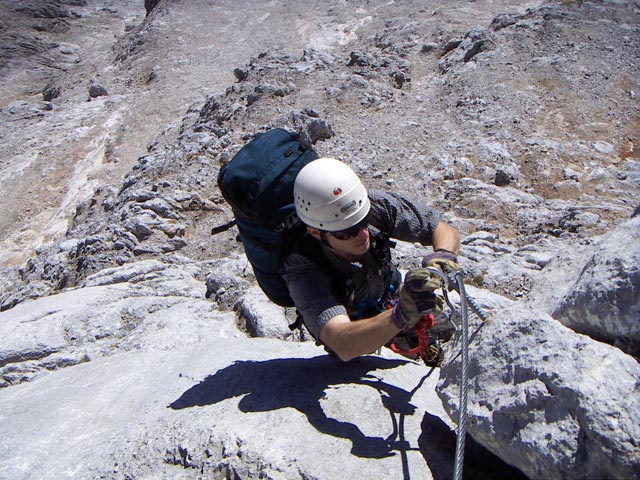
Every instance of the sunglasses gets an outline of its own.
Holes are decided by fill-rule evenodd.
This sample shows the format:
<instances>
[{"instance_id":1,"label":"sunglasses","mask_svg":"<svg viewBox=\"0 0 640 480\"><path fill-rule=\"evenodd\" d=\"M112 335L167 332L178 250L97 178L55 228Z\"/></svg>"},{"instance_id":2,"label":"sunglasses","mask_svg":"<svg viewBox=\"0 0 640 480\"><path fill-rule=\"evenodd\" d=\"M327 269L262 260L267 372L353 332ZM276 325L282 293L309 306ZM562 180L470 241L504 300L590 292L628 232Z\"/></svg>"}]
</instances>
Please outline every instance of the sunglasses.
<instances>
[{"instance_id":1,"label":"sunglasses","mask_svg":"<svg viewBox=\"0 0 640 480\"><path fill-rule=\"evenodd\" d=\"M355 237L365 228L369 227L369 217L368 214L365 218L355 225L347 229L337 231L333 232L325 232L329 235L339 240L345 241L351 239Z\"/></svg>"}]
</instances>

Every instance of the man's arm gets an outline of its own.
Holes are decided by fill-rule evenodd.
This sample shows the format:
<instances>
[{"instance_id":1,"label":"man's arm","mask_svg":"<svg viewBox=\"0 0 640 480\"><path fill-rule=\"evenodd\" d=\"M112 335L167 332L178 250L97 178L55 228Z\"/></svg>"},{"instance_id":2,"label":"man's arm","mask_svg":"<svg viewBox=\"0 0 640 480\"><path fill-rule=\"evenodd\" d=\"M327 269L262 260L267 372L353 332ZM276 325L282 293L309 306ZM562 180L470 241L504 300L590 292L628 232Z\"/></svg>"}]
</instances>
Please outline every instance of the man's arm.
<instances>
[{"instance_id":1,"label":"man's arm","mask_svg":"<svg viewBox=\"0 0 640 480\"><path fill-rule=\"evenodd\" d=\"M400 330L394 323L391 315L393 310L387 310L373 317L352 322L347 315L338 315L330 319L320 332L319 336L322 343L326 345L344 361L348 361L359 356L368 354L373 352L391 340Z\"/></svg>"},{"instance_id":2,"label":"man's arm","mask_svg":"<svg viewBox=\"0 0 640 480\"><path fill-rule=\"evenodd\" d=\"M460 252L460 239L458 231L454 228L442 221L440 221L433 233L433 238L432 242L434 251L441 249L449 251L457 256Z\"/></svg>"},{"instance_id":3,"label":"man's arm","mask_svg":"<svg viewBox=\"0 0 640 480\"><path fill-rule=\"evenodd\" d=\"M359 356L371 353L391 340L401 330L392 322L391 309L370 318L356 321L351 321L347 315L338 315L331 318L319 333L320 340L334 352L345 362ZM458 231L441 220L433 233L433 250L443 249L458 255L460 250L459 235Z\"/></svg>"}]
</instances>

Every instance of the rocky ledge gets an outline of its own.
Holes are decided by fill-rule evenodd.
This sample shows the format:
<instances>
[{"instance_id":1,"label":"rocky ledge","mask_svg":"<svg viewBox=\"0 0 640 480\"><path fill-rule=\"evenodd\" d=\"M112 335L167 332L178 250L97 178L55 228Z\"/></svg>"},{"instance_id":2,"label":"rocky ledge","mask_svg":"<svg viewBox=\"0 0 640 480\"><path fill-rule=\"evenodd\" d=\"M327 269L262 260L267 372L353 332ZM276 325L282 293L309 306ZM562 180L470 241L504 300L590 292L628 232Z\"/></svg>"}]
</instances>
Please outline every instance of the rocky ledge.
<instances>
[{"instance_id":1,"label":"rocky ledge","mask_svg":"<svg viewBox=\"0 0 640 480\"><path fill-rule=\"evenodd\" d=\"M351 474L372 478L451 478L460 401L461 329L446 344L443 368L431 369L386 350L343 364L332 359L303 332L290 332L291 312L272 306L259 291L233 230L212 237L211 230L232 218L214 183L220 167L257 132L280 126L301 132L321 154L348 160L370 186L405 191L438 207L463 236L461 262L469 294L490 317L485 324L471 314L466 473L471 478L640 478L640 365L640 245L638 131L639 6L633 2L452 2L404 2L331 5L322 20L296 11L298 22L285 22L277 6L254 22L307 42L299 51L267 47L237 61L225 89L190 104L126 171L122 182L78 165L65 188L82 187L82 199L65 198L59 210L72 212L62 238L39 244L27 262L3 266L0 278L0 478L342 478ZM207 34L216 21L203 22L203 4L213 19L225 19L225 12L197 0L148 2L145 22L127 28L109 52L102 76L104 93L74 105L73 63L45 89L49 104L15 102L0 110L6 143L2 175L10 188L45 147L26 141L38 131L45 140L73 121L60 160L59 139L50 141L53 162L85 153L84 161L112 167L123 132L116 120L127 111L140 127L153 118L133 115L141 104L152 110L156 89L175 67L161 69L167 40L183 58L211 48L183 25L199 24ZM115 19L116 9L96 9L88 2L52 2L43 10L41 36L73 33L81 19ZM429 249L399 242L393 253L402 269L414 266ZM80 56L83 49L59 48L34 37L38 67L47 54ZM13 63L22 50L11 47L4 52ZM4 36L5 44L25 46L19 37ZM101 127L87 141L87 124ZM462 299L451 293L454 309L459 310ZM135 107L125 90L136 89ZM55 187L33 189L35 197ZM113 80L126 71L128 81ZM42 10L27 1L31 13ZM149 70L149 57L160 65Z\"/></svg>"}]
</instances>

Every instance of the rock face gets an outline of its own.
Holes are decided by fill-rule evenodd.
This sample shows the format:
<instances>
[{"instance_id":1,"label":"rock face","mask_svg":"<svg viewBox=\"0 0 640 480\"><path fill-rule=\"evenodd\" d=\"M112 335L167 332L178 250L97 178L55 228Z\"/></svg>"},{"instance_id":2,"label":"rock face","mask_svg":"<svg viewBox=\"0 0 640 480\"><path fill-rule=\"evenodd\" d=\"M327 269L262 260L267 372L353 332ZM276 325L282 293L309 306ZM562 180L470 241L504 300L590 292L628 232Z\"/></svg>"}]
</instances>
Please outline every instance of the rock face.
<instances>
[{"instance_id":1,"label":"rock face","mask_svg":"<svg viewBox=\"0 0 640 480\"><path fill-rule=\"evenodd\" d=\"M601 245L586 265L577 281L558 308L553 312L553 316L572 329L614 344L633 355L640 356L640 217L636 217L619 226L602 240Z\"/></svg>"},{"instance_id":2,"label":"rock face","mask_svg":"<svg viewBox=\"0 0 640 480\"><path fill-rule=\"evenodd\" d=\"M473 437L507 462L518 467L531 478L637 478L640 470L640 408L640 392L638 386L640 366L636 360L613 347L593 341L568 329L549 317L534 311L515 308L498 311L490 322L476 329L470 346L468 422L468 431ZM451 355L442 370L438 390L448 412L456 420L459 406L459 358ZM458 353L461 344L457 343L452 353Z\"/></svg>"},{"instance_id":3,"label":"rock face","mask_svg":"<svg viewBox=\"0 0 640 480\"><path fill-rule=\"evenodd\" d=\"M497 309L487 324L474 323L469 348L469 433L478 441L532 478L637 478L640 471L640 386L640 365L638 359L574 331L588 333L629 350L638 327L638 295L628 293L639 290L640 284L637 274L639 219L633 218L603 237L582 269L580 276L561 301L556 313L571 331L549 316L534 302L523 302ZM461 337L456 335L442 371L438 391L449 414L456 420L459 415ZM553 275L546 280L554 282Z\"/></svg>"},{"instance_id":4,"label":"rock face","mask_svg":"<svg viewBox=\"0 0 640 480\"><path fill-rule=\"evenodd\" d=\"M414 1L326 2L312 10L303 2L266 2L256 16L254 3L241 1L91 1L3 2L0 38L0 247L0 478L345 478L452 478L458 405L460 332L444 345L447 360L442 370L431 370L386 351L344 365L333 361L302 332L290 333L291 313L274 307L261 294L233 230L211 236L212 229L228 222L232 214L215 187L218 170L256 133L277 126L299 131L321 154L347 160L370 187L399 190L436 206L462 234L461 262L469 292L493 319L483 327L473 326L466 473L473 478L638 478L638 402L638 203L640 184L638 115L640 10L634 1L496 1L456 2ZM414 267L429 249L400 242L392 253L402 269Z\"/></svg>"},{"instance_id":5,"label":"rock face","mask_svg":"<svg viewBox=\"0 0 640 480\"><path fill-rule=\"evenodd\" d=\"M313 343L247 337L242 331L273 332L273 307L255 287L244 291L241 260L234 257L200 265L174 258L170 261L148 260L104 270L87 278L82 287L21 304L0 314L0 362L2 378L0 424L0 470L6 478L58 477L125 478L198 476L257 478L344 478L344 471L364 474L368 477L401 475L429 479L452 473L455 442L451 443L452 425L435 393L436 372L387 351L342 365ZM473 442L468 468L484 479L498 473L517 479L521 474ZM218 284L217 295L250 314L253 327L245 326L243 318L203 298L205 271L210 285ZM434 444L428 434L432 429L448 441ZM280 328L289 330L280 310ZM16 463L15 451L24 452ZM39 448L32 448L36 436Z\"/></svg>"},{"instance_id":6,"label":"rock face","mask_svg":"<svg viewBox=\"0 0 640 480\"><path fill-rule=\"evenodd\" d=\"M220 315L215 306L204 298L202 282L195 278L199 272L198 266L176 262L167 264L154 259L116 269L106 270L88 278L84 287L37 300L27 305L20 305L1 314L0 329L3 341L0 347L0 386L15 385L44 372L89 361L97 357L143 348L146 343L156 349L164 349L176 344L185 345L192 344L202 337L211 335L222 338L245 336L237 330L235 316L231 312ZM189 335L180 335L181 328Z\"/></svg>"},{"instance_id":7,"label":"rock face","mask_svg":"<svg viewBox=\"0 0 640 480\"><path fill-rule=\"evenodd\" d=\"M431 478L417 444L424 409L435 385L435 376L425 381L430 387L413 391L426 373L422 366L396 358L368 357L355 364L339 367L312 344L241 338L232 342L211 334L195 344L188 342L158 349L140 349L100 359L0 392L3 404L0 447L3 478L19 479L42 475L47 478L202 478L341 478L345 471L390 477L404 471L413 478ZM32 443L43 427L58 434L41 437L36 450ZM23 451L19 463L9 451Z\"/></svg>"}]
</instances>

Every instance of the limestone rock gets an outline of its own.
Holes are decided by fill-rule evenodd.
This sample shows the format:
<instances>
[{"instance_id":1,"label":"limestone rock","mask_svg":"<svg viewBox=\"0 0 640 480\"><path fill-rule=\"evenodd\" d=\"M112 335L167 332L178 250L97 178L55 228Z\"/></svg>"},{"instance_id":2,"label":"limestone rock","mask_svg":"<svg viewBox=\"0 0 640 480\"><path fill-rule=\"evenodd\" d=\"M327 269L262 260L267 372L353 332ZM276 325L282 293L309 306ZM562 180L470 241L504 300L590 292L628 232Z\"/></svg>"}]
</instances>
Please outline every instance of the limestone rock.
<instances>
[{"instance_id":1,"label":"limestone rock","mask_svg":"<svg viewBox=\"0 0 640 480\"><path fill-rule=\"evenodd\" d=\"M234 314L215 315L216 305L204 299L204 287L195 277L198 273L197 267L164 263L151 260L113 269L107 269L87 279L85 287L26 302L0 314L0 386L7 386L30 380L46 371L118 352L148 348L152 342L156 349L169 348L173 344L188 345L203 336L212 335L223 338L243 336L237 329Z\"/></svg>"},{"instance_id":2,"label":"limestone rock","mask_svg":"<svg viewBox=\"0 0 640 480\"><path fill-rule=\"evenodd\" d=\"M252 336L261 337L274 338L284 340L292 338L292 333L288 327L289 322L285 314L285 310L271 302L262 291L259 286L253 286L240 298L235 307L239 312L240 318L245 320L248 331Z\"/></svg>"},{"instance_id":3,"label":"limestone rock","mask_svg":"<svg viewBox=\"0 0 640 480\"><path fill-rule=\"evenodd\" d=\"M228 278L242 275L241 261L232 258L199 266L173 255L170 259L141 261L100 271L84 280L82 286L48 297L25 302L0 314L0 370L4 387L0 391L0 472L14 480L28 479L46 472L53 478L85 474L93 478L196 478L200 476L342 479L346 475L391 478L398 475L428 480L452 469L455 442L451 442L452 426L435 392L436 375L421 364L395 355L389 350L342 364L313 343L247 337L236 328L237 314L224 310L225 303L204 300L201 278L206 269L218 282L218 295L224 298L223 285L242 284L241 278L231 282ZM481 479L495 474L517 478L522 477L476 443L468 459ZM254 286L240 299L246 314L258 319L269 315ZM434 427L447 442L435 445L426 438Z\"/></svg>"},{"instance_id":4,"label":"limestone rock","mask_svg":"<svg viewBox=\"0 0 640 480\"><path fill-rule=\"evenodd\" d=\"M474 57L480 53L493 47L493 41L491 37L491 33L485 29L477 29L468 33L463 40L442 59L439 63L439 68L441 73L445 73L451 69L456 63L464 63L468 62Z\"/></svg>"},{"instance_id":5,"label":"limestone rock","mask_svg":"<svg viewBox=\"0 0 640 480\"><path fill-rule=\"evenodd\" d=\"M254 278L252 273L246 276L246 272L251 270L249 262L245 256L237 254L214 262L213 261L205 280L206 289L205 296L215 301L219 305L229 309L233 308L250 286L250 280Z\"/></svg>"},{"instance_id":6,"label":"limestone rock","mask_svg":"<svg viewBox=\"0 0 640 480\"><path fill-rule=\"evenodd\" d=\"M598 248L583 269L578 279L552 315L564 324L577 331L614 344L636 356L640 356L640 217L635 217L617 227L613 232L602 239Z\"/></svg>"},{"instance_id":7,"label":"limestone rock","mask_svg":"<svg viewBox=\"0 0 640 480\"><path fill-rule=\"evenodd\" d=\"M103 96L107 96L108 94L107 90L102 86L97 84L91 84L89 87L88 91L90 99L91 98L95 98Z\"/></svg>"},{"instance_id":8,"label":"limestone rock","mask_svg":"<svg viewBox=\"0 0 640 480\"><path fill-rule=\"evenodd\" d=\"M512 307L497 313L491 321L479 327L476 322L471 334L468 392L468 431L472 437L508 463L517 467L532 478L569 479L596 478L640 478L640 392L638 385L640 366L635 359L610 346L573 332L548 316L522 307ZM449 413L457 421L459 409L460 340L457 335L449 344L437 391Z\"/></svg>"},{"instance_id":9,"label":"limestone rock","mask_svg":"<svg viewBox=\"0 0 640 480\"><path fill-rule=\"evenodd\" d=\"M168 478L225 477L312 478L339 479L353 475L369 478L392 478L402 474L417 479L432 479L430 470L445 469L452 452L436 454L434 450L421 452L418 443L426 410L445 419L434 390L436 378L418 364L396 357L368 357L346 365L338 365L312 343L294 343L262 339L238 339L231 341L211 334L187 343L175 342L167 348L147 348L102 358L53 373L23 385L0 390L0 471L9 478L20 480L46 473L58 479L68 475L69 466L94 478ZM14 452L20 451L21 462L15 462ZM432 460L427 468L423 455Z\"/></svg>"}]
</instances>

